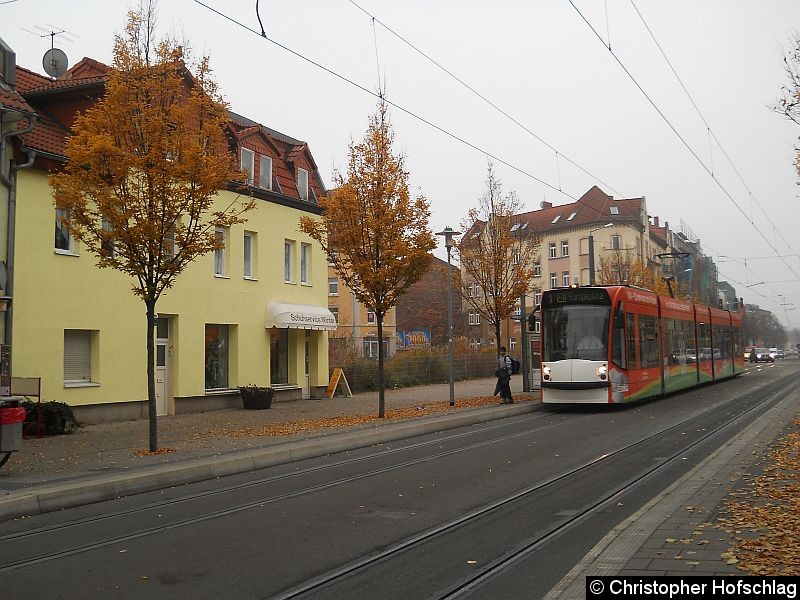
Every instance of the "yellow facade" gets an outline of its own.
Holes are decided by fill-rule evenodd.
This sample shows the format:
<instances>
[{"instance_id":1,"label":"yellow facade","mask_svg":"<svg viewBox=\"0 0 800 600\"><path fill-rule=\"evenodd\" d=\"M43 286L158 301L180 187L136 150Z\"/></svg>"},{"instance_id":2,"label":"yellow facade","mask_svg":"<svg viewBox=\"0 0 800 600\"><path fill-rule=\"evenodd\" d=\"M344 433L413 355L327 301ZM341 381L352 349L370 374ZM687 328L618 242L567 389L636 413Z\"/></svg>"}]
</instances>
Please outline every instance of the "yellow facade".
<instances>
[{"instance_id":1,"label":"yellow facade","mask_svg":"<svg viewBox=\"0 0 800 600\"><path fill-rule=\"evenodd\" d=\"M54 249L55 212L46 173L29 168L18 173L14 290L12 375L22 377L42 377L42 399L57 400L81 407L127 406L126 415L138 416L147 397L146 358L146 318L144 302L132 293L133 280L116 270L96 268L96 258L77 242L72 253ZM299 218L308 212L276 202L255 198L256 208L246 215L248 222L227 229L223 274L215 275L215 254L201 256L180 275L174 287L163 294L156 307L157 314L169 321L169 336L164 345L165 391L162 414L215 407L215 402L232 401L231 390L241 385L273 386L270 369L270 335L277 330L267 326L267 306L271 302L327 308L327 262L319 244L298 231ZM284 334L287 339L287 379L280 388L313 396L326 386L328 378L328 331L290 328ZM227 384L224 389L206 391L206 325L227 325ZM65 383L65 330L91 331L91 382ZM284 243L292 241L298 253L293 260L291 283L284 280ZM253 270L250 278L244 276L244 236L247 231L253 241ZM309 244L310 264L307 283L300 283L300 247ZM229 205L235 195L224 190L217 201L220 208Z\"/></svg>"}]
</instances>

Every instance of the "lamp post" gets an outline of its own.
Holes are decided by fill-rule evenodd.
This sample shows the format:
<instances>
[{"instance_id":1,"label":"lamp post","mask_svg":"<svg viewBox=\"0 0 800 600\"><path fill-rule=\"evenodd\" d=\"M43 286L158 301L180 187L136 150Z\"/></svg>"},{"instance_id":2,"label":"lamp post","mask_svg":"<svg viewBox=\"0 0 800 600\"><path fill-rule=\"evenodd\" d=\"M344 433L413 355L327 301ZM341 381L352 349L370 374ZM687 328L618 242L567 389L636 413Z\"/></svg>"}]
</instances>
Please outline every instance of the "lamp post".
<instances>
[{"instance_id":1,"label":"lamp post","mask_svg":"<svg viewBox=\"0 0 800 600\"><path fill-rule=\"evenodd\" d=\"M449 383L449 406L455 406L454 394L453 355L453 326L452 303L451 255L451 249L455 245L454 236L462 235L448 226L443 231L435 233L445 237L445 244L447 251L447 286L448 291L447 295L448 311L448 361Z\"/></svg>"},{"instance_id":2,"label":"lamp post","mask_svg":"<svg viewBox=\"0 0 800 600\"><path fill-rule=\"evenodd\" d=\"M594 287L595 284L595 268L594 245L593 232L613 226L613 223L607 223L607 224L589 231L588 240L589 264L589 284Z\"/></svg>"}]
</instances>

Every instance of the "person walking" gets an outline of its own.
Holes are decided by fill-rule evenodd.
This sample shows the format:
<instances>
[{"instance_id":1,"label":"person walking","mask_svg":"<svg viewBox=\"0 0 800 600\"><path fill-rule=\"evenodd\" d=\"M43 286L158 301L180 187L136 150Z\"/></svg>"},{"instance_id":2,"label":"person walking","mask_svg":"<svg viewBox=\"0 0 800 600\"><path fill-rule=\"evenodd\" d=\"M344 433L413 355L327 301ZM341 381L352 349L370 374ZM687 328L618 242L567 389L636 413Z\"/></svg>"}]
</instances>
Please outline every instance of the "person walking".
<instances>
[{"instance_id":1,"label":"person walking","mask_svg":"<svg viewBox=\"0 0 800 600\"><path fill-rule=\"evenodd\" d=\"M506 349L503 345L500 349L500 356L498 360L498 367L496 371L497 379L494 395L500 394L500 404L509 404L513 403L513 397L510 388L510 382L513 369L512 359L507 354Z\"/></svg>"}]
</instances>

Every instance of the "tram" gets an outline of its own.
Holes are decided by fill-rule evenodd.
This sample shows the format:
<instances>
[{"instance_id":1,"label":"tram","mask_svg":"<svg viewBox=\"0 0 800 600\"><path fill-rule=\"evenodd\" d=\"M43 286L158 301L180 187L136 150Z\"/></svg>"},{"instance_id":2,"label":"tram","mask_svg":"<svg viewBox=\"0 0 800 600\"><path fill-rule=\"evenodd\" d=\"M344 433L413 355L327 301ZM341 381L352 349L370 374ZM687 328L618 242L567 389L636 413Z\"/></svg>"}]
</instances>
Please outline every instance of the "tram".
<instances>
[{"instance_id":1,"label":"tram","mask_svg":"<svg viewBox=\"0 0 800 600\"><path fill-rule=\"evenodd\" d=\"M543 291L541 305L535 310L534 319L540 319L542 373L541 378L541 399L543 403L628 403L654 397L739 375L745 371L741 340L743 312L718 309L675 298L660 296L648 290L628 286L574 287Z\"/></svg>"}]
</instances>

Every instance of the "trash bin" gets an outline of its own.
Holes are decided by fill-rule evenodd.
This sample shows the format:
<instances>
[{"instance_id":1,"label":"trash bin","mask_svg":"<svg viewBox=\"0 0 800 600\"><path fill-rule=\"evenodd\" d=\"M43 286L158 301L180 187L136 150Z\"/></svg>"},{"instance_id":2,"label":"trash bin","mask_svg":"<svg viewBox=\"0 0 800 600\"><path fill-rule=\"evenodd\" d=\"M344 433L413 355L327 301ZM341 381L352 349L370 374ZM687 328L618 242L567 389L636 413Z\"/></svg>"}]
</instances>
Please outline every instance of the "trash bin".
<instances>
[{"instance_id":1,"label":"trash bin","mask_svg":"<svg viewBox=\"0 0 800 600\"><path fill-rule=\"evenodd\" d=\"M26 412L24 408L19 406L19 401L15 399L10 400L0 400L0 452L10 452L17 451L21 448L23 423L25 420Z\"/></svg>"}]
</instances>

